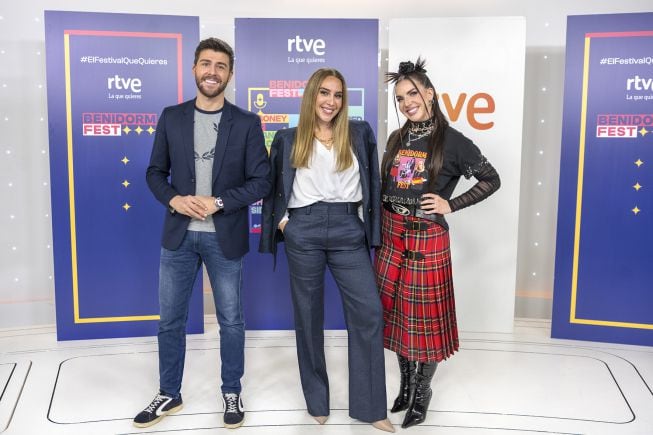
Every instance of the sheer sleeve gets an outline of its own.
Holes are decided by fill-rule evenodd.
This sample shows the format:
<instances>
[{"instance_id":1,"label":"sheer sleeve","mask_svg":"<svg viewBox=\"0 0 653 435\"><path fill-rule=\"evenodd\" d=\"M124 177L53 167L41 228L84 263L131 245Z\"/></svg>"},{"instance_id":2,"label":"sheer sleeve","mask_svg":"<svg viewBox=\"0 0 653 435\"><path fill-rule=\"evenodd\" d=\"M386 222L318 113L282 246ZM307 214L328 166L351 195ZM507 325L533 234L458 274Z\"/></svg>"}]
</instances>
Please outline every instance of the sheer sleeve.
<instances>
[{"instance_id":1,"label":"sheer sleeve","mask_svg":"<svg viewBox=\"0 0 653 435\"><path fill-rule=\"evenodd\" d=\"M501 183L499 175L493 166L484 157L476 165L467 168L464 174L466 178L475 177L478 181L475 185L465 192L458 196L449 200L449 204L451 208L452 212L459 210L477 203L485 199L499 189Z\"/></svg>"}]
</instances>

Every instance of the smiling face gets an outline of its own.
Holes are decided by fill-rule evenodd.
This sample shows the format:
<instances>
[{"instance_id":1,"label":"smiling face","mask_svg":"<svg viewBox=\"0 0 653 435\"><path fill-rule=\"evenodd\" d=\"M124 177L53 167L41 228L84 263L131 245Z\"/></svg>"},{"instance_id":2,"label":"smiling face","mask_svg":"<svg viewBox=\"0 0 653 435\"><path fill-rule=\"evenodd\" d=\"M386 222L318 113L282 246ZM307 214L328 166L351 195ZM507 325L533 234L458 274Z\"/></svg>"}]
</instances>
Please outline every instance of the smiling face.
<instances>
[{"instance_id":1,"label":"smiling face","mask_svg":"<svg viewBox=\"0 0 653 435\"><path fill-rule=\"evenodd\" d=\"M323 124L330 124L341 110L343 99L343 88L342 83L336 76L329 76L324 79L320 85L317 94L315 109L317 122Z\"/></svg>"},{"instance_id":2,"label":"smiling face","mask_svg":"<svg viewBox=\"0 0 653 435\"><path fill-rule=\"evenodd\" d=\"M200 52L197 63L192 68L199 93L205 97L210 99L220 96L224 91L232 75L232 71L230 71L230 60L227 54L209 49L205 49Z\"/></svg>"},{"instance_id":3,"label":"smiling face","mask_svg":"<svg viewBox=\"0 0 653 435\"><path fill-rule=\"evenodd\" d=\"M396 99L400 112L411 121L416 122L425 121L430 118L432 108L430 102L434 99L435 93L434 88L426 88L418 81L414 79L414 83L407 79L402 79L395 86L395 93Z\"/></svg>"}]
</instances>

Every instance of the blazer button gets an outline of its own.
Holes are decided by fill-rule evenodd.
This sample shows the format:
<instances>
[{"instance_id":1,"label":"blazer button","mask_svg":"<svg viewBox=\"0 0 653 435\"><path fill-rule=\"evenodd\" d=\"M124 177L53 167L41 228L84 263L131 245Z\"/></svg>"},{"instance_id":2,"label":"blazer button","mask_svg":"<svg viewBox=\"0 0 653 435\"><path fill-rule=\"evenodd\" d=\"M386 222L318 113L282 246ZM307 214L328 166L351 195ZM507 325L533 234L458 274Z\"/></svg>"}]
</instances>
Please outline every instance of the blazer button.
<instances>
[{"instance_id":1,"label":"blazer button","mask_svg":"<svg viewBox=\"0 0 653 435\"><path fill-rule=\"evenodd\" d=\"M189 180L193 183L195 183L195 178L191 178L191 180Z\"/></svg>"},{"instance_id":2,"label":"blazer button","mask_svg":"<svg viewBox=\"0 0 653 435\"><path fill-rule=\"evenodd\" d=\"M371 213L372 211L372 210L370 207L368 210L368 213Z\"/></svg>"},{"instance_id":3,"label":"blazer button","mask_svg":"<svg viewBox=\"0 0 653 435\"><path fill-rule=\"evenodd\" d=\"M275 215L275 214L273 211L271 215L273 218Z\"/></svg>"},{"instance_id":4,"label":"blazer button","mask_svg":"<svg viewBox=\"0 0 653 435\"><path fill-rule=\"evenodd\" d=\"M282 193L278 193L278 197L282 197Z\"/></svg>"}]
</instances>

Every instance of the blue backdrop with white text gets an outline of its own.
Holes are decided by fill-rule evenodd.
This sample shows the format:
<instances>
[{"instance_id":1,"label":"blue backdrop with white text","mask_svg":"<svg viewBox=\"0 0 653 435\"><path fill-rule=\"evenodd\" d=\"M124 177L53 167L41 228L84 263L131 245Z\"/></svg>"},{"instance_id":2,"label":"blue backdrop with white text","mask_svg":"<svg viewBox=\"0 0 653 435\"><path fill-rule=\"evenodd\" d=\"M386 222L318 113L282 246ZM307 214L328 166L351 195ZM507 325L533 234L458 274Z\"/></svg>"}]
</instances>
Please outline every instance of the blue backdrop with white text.
<instances>
[{"instance_id":1,"label":"blue backdrop with white text","mask_svg":"<svg viewBox=\"0 0 653 435\"><path fill-rule=\"evenodd\" d=\"M236 62L235 69L236 91L236 104L260 115L267 147L269 147L277 130L296 126L302 94L306 81L315 70L324 67L337 68L343 75L347 83L350 119L367 120L376 133L378 110L378 20L328 19L236 19ZM250 206L250 252L245 258L243 278L243 301L248 329L293 329L293 318L289 287L289 278L283 246L279 247L276 271L272 271L272 255L258 253L260 226L260 203ZM341 329L345 327L339 294L332 278L328 272L325 296L325 329Z\"/></svg>"},{"instance_id":2,"label":"blue backdrop with white text","mask_svg":"<svg viewBox=\"0 0 653 435\"><path fill-rule=\"evenodd\" d=\"M552 337L653 345L653 276L651 247L653 243L653 145L653 13L568 17L566 65L557 243L552 330Z\"/></svg>"},{"instance_id":3,"label":"blue backdrop with white text","mask_svg":"<svg viewBox=\"0 0 653 435\"><path fill-rule=\"evenodd\" d=\"M50 156L57 332L59 340L149 335L156 335L159 308L157 286L161 231L165 207L155 200L146 185L145 175L159 114L165 106L176 104L195 95L195 86L191 73L194 51L199 38L199 19L195 17L45 11ZM188 332L203 332L201 275L192 297Z\"/></svg>"}]
</instances>

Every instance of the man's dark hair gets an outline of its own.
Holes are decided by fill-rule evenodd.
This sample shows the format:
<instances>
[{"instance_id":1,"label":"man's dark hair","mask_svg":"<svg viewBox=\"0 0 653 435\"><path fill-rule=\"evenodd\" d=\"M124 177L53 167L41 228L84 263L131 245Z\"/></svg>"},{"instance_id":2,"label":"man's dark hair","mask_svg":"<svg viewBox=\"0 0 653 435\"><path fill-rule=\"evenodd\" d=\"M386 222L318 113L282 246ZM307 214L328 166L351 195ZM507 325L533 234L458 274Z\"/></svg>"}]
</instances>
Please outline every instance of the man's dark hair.
<instances>
[{"instance_id":1,"label":"man's dark hair","mask_svg":"<svg viewBox=\"0 0 653 435\"><path fill-rule=\"evenodd\" d=\"M212 37L201 41L197 47L195 51L194 61L194 65L196 65L198 61L201 51L208 49L226 54L229 58L229 70L233 72L234 60L234 52L230 45L224 41L217 38Z\"/></svg>"}]
</instances>

